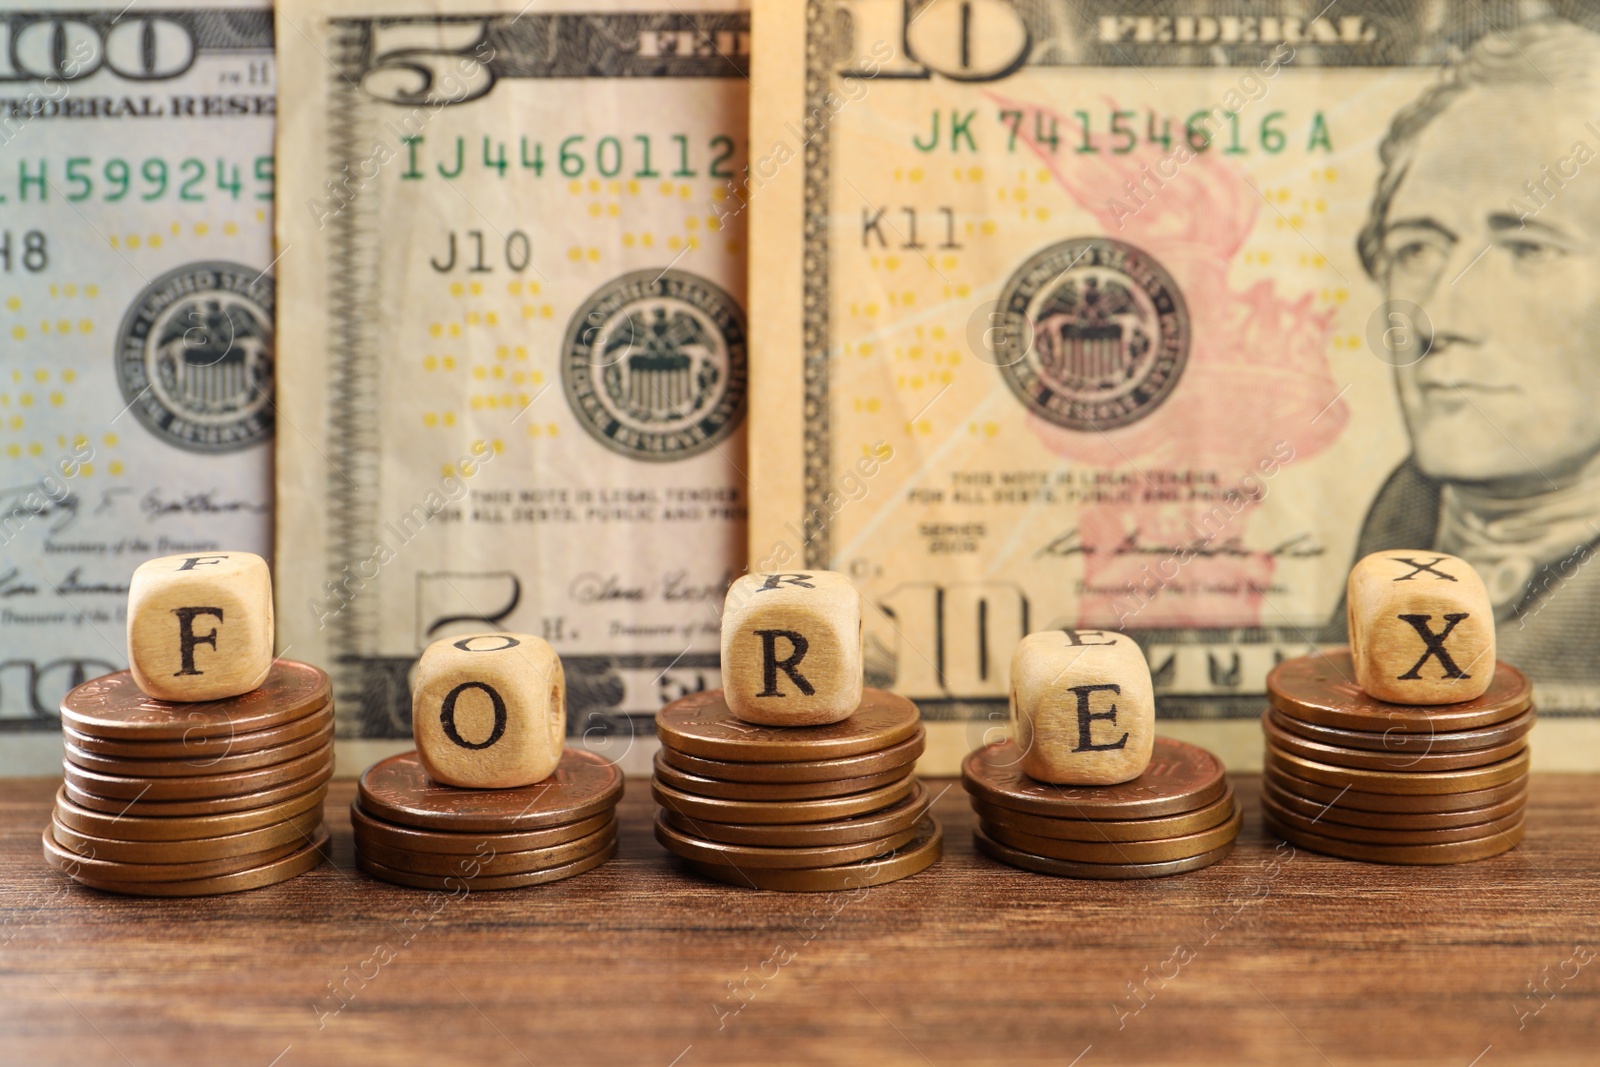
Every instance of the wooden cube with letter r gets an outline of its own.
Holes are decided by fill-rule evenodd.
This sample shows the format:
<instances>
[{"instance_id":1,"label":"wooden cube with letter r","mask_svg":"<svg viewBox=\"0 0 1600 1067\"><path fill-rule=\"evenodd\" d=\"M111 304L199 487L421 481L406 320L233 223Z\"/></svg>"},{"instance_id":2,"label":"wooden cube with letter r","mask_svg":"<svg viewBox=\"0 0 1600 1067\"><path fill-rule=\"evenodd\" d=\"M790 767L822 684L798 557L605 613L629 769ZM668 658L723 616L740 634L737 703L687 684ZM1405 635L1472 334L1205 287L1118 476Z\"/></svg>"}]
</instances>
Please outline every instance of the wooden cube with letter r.
<instances>
[{"instance_id":1,"label":"wooden cube with letter r","mask_svg":"<svg viewBox=\"0 0 1600 1067\"><path fill-rule=\"evenodd\" d=\"M728 707L736 717L751 723L779 726L823 725L845 720L859 708L863 691L861 602L858 591L844 574L820 570L801 573L749 574L737 579L729 589L722 621L721 640L722 678Z\"/></svg>"},{"instance_id":2,"label":"wooden cube with letter r","mask_svg":"<svg viewBox=\"0 0 1600 1067\"><path fill-rule=\"evenodd\" d=\"M421 763L430 777L442 784L466 788L514 788L540 782L554 772L563 752L566 727L565 675L558 655L544 639L527 634L485 633L434 641L418 661L413 697L413 733Z\"/></svg>"},{"instance_id":3,"label":"wooden cube with letter r","mask_svg":"<svg viewBox=\"0 0 1600 1067\"><path fill-rule=\"evenodd\" d=\"M1377 552L1360 559L1350 573L1347 588L1347 621L1357 685L1378 700L1409 705L1434 705L1471 700L1485 693L1493 678L1496 661L1496 639L1493 606L1482 578L1464 559L1431 551L1402 549Z\"/></svg>"},{"instance_id":4,"label":"wooden cube with letter r","mask_svg":"<svg viewBox=\"0 0 1600 1067\"><path fill-rule=\"evenodd\" d=\"M1138 777L1150 763L1155 733L1155 706L1151 674L1142 650L1129 636L1107 630L1065 629L1031 633L1019 643L1011 663L1011 707L1017 743L1022 752L1021 770L1031 778L1053 784L1095 786L1122 783Z\"/></svg>"},{"instance_id":5,"label":"wooden cube with letter r","mask_svg":"<svg viewBox=\"0 0 1600 1067\"><path fill-rule=\"evenodd\" d=\"M243 695L262 685L273 663L274 623L270 573L264 558L246 551L162 556L142 563L131 577L128 596L127 641L131 675L142 693L157 699L179 702L209 701Z\"/></svg>"}]
</instances>

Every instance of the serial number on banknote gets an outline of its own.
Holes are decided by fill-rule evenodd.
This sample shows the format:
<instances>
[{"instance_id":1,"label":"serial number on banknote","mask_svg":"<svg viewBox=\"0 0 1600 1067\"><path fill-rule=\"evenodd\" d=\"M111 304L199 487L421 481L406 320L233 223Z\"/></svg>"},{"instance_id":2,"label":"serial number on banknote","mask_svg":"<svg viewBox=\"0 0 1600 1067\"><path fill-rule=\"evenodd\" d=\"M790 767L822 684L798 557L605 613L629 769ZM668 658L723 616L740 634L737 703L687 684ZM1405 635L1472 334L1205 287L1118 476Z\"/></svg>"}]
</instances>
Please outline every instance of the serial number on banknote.
<instances>
[{"instance_id":1,"label":"serial number on banknote","mask_svg":"<svg viewBox=\"0 0 1600 1067\"><path fill-rule=\"evenodd\" d=\"M1002 129L1008 152L1048 150L1052 153L1129 154L1142 145L1156 145L1167 151L1184 144L1198 154L1214 149L1232 156L1258 150L1275 155L1297 146L1308 152L1333 150L1330 128L1321 110L1304 119L1273 110L1257 118L1232 111L1194 110L1181 124L1152 110L1070 111L1058 116L1042 109L1000 108L995 116ZM984 131L976 126L978 111L933 111L926 132L913 135L913 147L928 154L944 148L953 153L976 152Z\"/></svg>"},{"instance_id":2,"label":"serial number on banknote","mask_svg":"<svg viewBox=\"0 0 1600 1067\"><path fill-rule=\"evenodd\" d=\"M453 180L469 170L486 170L503 179L527 170L535 177L551 176L650 179L685 179L703 176L724 180L733 179L739 165L734 159L739 145L729 134L717 134L703 141L686 134L654 135L650 134L608 135L573 134L547 140L522 136L511 142L487 136L404 137L406 168L399 177L414 181L435 175Z\"/></svg>"},{"instance_id":3,"label":"serial number on banknote","mask_svg":"<svg viewBox=\"0 0 1600 1067\"><path fill-rule=\"evenodd\" d=\"M0 180L0 203L5 203L9 192L19 203L44 202L56 196L72 202L95 200L107 202L153 202L166 199L185 202L272 200L274 193L274 156L266 155L243 161L191 157L175 159L148 157L144 159L71 157L61 160L18 160L13 181Z\"/></svg>"}]
</instances>

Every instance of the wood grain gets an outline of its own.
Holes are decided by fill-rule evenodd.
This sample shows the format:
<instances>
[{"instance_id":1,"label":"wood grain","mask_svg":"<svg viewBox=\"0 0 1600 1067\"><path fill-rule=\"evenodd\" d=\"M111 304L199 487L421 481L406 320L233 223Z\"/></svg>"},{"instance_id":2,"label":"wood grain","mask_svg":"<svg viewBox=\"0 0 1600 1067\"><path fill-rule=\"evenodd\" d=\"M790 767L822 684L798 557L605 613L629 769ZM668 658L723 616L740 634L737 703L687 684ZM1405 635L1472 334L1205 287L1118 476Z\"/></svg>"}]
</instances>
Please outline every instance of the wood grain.
<instances>
[{"instance_id":1,"label":"wood grain","mask_svg":"<svg viewBox=\"0 0 1600 1067\"><path fill-rule=\"evenodd\" d=\"M596 872L553 886L445 902L356 875L346 811L353 783L335 782L326 806L335 826L336 862L283 886L230 897L180 901L124 900L71 885L44 865L38 840L56 783L41 779L0 782L0 1061L10 1064L462 1064L618 1063L656 1065L787 1063L1321 1064L1325 1063L1594 1064L1600 1023L1600 777L1545 776L1534 779L1526 844L1508 855L1472 865L1434 869L1377 867L1275 849L1260 830L1258 779L1235 780L1247 819L1237 850L1216 868L1148 884L1061 881L1000 867L973 851L972 815L959 784L931 782L946 835L946 858L925 874L851 898L747 892L702 882L679 868L651 838L648 787L634 780L622 805L620 857ZM1141 1011L1128 983L1149 988Z\"/></svg>"}]
</instances>

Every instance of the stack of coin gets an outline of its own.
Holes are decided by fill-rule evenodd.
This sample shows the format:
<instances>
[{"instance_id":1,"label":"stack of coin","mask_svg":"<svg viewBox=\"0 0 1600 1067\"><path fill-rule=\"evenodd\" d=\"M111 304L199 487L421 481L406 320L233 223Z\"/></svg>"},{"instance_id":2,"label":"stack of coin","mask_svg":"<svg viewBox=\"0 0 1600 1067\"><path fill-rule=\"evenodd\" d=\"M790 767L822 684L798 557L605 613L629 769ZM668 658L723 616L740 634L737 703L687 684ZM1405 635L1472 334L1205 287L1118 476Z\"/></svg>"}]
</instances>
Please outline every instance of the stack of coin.
<instances>
[{"instance_id":1,"label":"stack of coin","mask_svg":"<svg viewBox=\"0 0 1600 1067\"><path fill-rule=\"evenodd\" d=\"M1499 662L1489 689L1476 700L1444 705L1412 706L1381 702L1358 688L1349 651L1340 650L1283 661L1267 676L1270 706L1262 718L1266 741L1263 807L1266 828L1296 846L1340 857L1391 864L1447 864L1486 858L1512 849L1523 838L1529 767L1528 736L1534 721L1531 684L1516 668Z\"/></svg>"},{"instance_id":2,"label":"stack of coin","mask_svg":"<svg viewBox=\"0 0 1600 1067\"><path fill-rule=\"evenodd\" d=\"M616 853L616 806L624 791L623 775L615 765L598 755L568 748L551 776L530 786L500 789L471 789L440 785L429 778L415 750L374 763L360 778L358 798L350 807L358 867L373 878L408 887L447 890L498 890L545 884L581 874L605 863Z\"/></svg>"},{"instance_id":3,"label":"stack of coin","mask_svg":"<svg viewBox=\"0 0 1600 1067\"><path fill-rule=\"evenodd\" d=\"M972 752L963 763L962 778L980 822L974 833L977 848L999 862L1045 874L1088 879L1133 879L1165 876L1206 867L1225 857L1232 848L1243 818L1222 764L1210 751L1158 735L1147 770L1130 782L1109 786L1071 786L1042 783L1021 772L1022 752L1015 741L998 742Z\"/></svg>"},{"instance_id":4,"label":"stack of coin","mask_svg":"<svg viewBox=\"0 0 1600 1067\"><path fill-rule=\"evenodd\" d=\"M868 688L857 711L842 722L820 726L777 727L744 723L731 713L720 690L694 694L667 705L657 714L658 751L651 791L659 805L656 838L696 872L719 881L750 888L821 892L879 885L912 875L931 865L942 852L942 831L927 811L930 799L913 771L925 744L918 708L903 697Z\"/></svg>"},{"instance_id":5,"label":"stack of coin","mask_svg":"<svg viewBox=\"0 0 1600 1067\"><path fill-rule=\"evenodd\" d=\"M199 896L247 890L285 881L318 865L328 838L321 805L333 770L333 708L327 675L313 666L278 659L262 686L242 696L201 703L174 703L145 697L126 670L85 682L66 694L61 707L65 749L64 782L42 844L49 863L83 884L107 891L146 896Z\"/></svg>"}]
</instances>

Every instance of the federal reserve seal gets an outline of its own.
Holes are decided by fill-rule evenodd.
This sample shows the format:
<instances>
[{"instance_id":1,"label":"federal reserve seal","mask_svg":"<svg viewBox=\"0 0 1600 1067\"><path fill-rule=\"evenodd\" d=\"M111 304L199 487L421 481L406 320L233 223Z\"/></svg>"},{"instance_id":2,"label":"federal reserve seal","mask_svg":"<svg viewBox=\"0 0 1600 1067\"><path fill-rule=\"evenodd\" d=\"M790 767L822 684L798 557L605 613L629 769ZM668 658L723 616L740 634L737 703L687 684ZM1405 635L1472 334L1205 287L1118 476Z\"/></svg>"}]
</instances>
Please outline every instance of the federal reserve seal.
<instances>
[{"instance_id":1,"label":"federal reserve seal","mask_svg":"<svg viewBox=\"0 0 1600 1067\"><path fill-rule=\"evenodd\" d=\"M1095 431L1128 425L1148 415L1168 397L1185 366L1189 344L1189 314L1174 280L1155 259L1131 245L1103 238L1076 238L1048 247L1031 258L1010 278L999 300L991 336L993 352L1009 387L1024 404L1047 420L1068 429Z\"/></svg>"},{"instance_id":2,"label":"federal reserve seal","mask_svg":"<svg viewBox=\"0 0 1600 1067\"><path fill-rule=\"evenodd\" d=\"M609 282L576 311L568 326L563 350L562 377L567 398L583 427L605 447L630 457L650 461L680 460L706 451L732 433L743 417L747 379L746 331L742 310L728 294L704 278L670 269L636 271Z\"/></svg>"},{"instance_id":3,"label":"federal reserve seal","mask_svg":"<svg viewBox=\"0 0 1600 1067\"><path fill-rule=\"evenodd\" d=\"M149 430L170 443L196 453L221 453L242 449L270 439L274 427L272 414L274 287L272 279L256 268L225 262L198 262L170 271L148 284L125 315L118 336L115 362L122 393L129 407Z\"/></svg>"}]
</instances>

